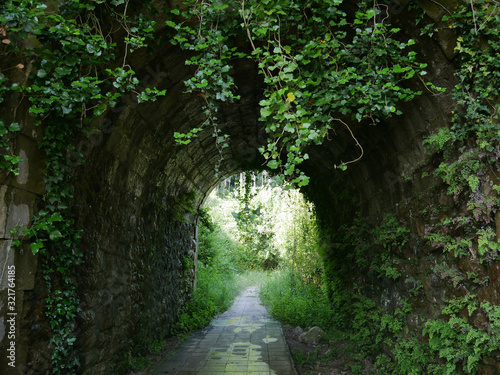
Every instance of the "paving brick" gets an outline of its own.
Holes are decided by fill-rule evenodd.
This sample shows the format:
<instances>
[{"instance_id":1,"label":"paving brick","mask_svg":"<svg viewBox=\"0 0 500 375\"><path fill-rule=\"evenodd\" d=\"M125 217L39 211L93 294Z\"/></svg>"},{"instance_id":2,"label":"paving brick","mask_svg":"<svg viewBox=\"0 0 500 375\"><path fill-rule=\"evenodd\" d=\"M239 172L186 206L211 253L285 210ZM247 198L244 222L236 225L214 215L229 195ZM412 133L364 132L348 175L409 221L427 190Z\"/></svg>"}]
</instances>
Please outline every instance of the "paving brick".
<instances>
[{"instance_id":1,"label":"paving brick","mask_svg":"<svg viewBox=\"0 0 500 375\"><path fill-rule=\"evenodd\" d=\"M297 374L287 348L279 323L271 319L265 308L260 302L256 287L251 287L244 291L235 301L230 309L213 320L209 327L197 332L172 354L158 364L152 375L172 374L179 375L195 374L200 375L288 375ZM195 345L192 344L195 337Z\"/></svg>"}]
</instances>

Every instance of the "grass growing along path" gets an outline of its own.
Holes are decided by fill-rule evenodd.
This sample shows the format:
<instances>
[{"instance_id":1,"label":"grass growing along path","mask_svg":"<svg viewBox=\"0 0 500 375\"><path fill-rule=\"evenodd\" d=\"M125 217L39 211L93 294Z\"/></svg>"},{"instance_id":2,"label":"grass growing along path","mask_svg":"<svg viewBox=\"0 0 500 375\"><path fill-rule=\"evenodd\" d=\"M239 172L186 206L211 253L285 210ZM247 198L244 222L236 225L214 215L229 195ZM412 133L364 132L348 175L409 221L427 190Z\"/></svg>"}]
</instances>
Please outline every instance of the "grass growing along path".
<instances>
[{"instance_id":1,"label":"grass growing along path","mask_svg":"<svg viewBox=\"0 0 500 375\"><path fill-rule=\"evenodd\" d=\"M285 191L265 185L253 188L246 177L245 185L232 192L225 192L222 197L216 194L210 196L200 218L200 229L197 274L197 288L191 301L179 311L179 318L171 333L178 342L183 340L188 334L209 324L214 317L228 309L242 290L250 286L257 286L260 290L260 298L272 317L287 325L285 331L297 363L314 375L308 367L312 363L319 363L328 348L327 343L334 341L344 346L342 334L334 328L337 317L321 287L321 266L318 233L311 207L297 191ZM319 348L307 347L294 338L292 330L296 325L305 329L315 326L321 327L327 334L326 343ZM151 368L154 360L143 353L135 353L129 362L132 368L143 368L142 372L131 373L135 375L148 373L145 369ZM155 344L152 348L164 355L172 346L169 338L166 345ZM325 358L331 364L331 358Z\"/></svg>"}]
</instances>

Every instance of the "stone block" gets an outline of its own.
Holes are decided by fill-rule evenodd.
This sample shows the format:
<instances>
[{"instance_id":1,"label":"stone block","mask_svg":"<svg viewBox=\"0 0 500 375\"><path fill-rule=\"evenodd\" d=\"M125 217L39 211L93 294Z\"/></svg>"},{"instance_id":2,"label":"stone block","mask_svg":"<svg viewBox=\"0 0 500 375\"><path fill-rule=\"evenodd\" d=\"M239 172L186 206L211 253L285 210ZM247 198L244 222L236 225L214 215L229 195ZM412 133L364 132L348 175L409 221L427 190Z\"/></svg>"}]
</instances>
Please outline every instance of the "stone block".
<instances>
[{"instance_id":1,"label":"stone block","mask_svg":"<svg viewBox=\"0 0 500 375\"><path fill-rule=\"evenodd\" d=\"M318 345L323 339L325 335L325 333L321 328L317 327L312 327L312 328L308 330L309 331L303 333L299 336L299 340L304 343L312 345Z\"/></svg>"},{"instance_id":2,"label":"stone block","mask_svg":"<svg viewBox=\"0 0 500 375\"><path fill-rule=\"evenodd\" d=\"M46 171L45 164L45 160L40 151L36 142L33 140L24 136L20 136L17 138L16 149L16 154L22 158L22 161L19 165L20 170L18 176L11 180L10 184L23 190L31 192L38 195L43 195L45 191L45 186L44 179Z\"/></svg>"},{"instance_id":3,"label":"stone block","mask_svg":"<svg viewBox=\"0 0 500 375\"><path fill-rule=\"evenodd\" d=\"M441 0L439 3L435 1L429 0L418 0L417 3L434 22L438 22L441 21L442 17L450 12L454 12L453 11L458 1L455 0Z\"/></svg>"},{"instance_id":4,"label":"stone block","mask_svg":"<svg viewBox=\"0 0 500 375\"><path fill-rule=\"evenodd\" d=\"M15 261L16 265L16 271L17 287L21 290L30 290L34 289L35 285L35 278L37 270L38 264L38 254L34 256L28 244L23 244L19 250L16 250L16 257Z\"/></svg>"},{"instance_id":5,"label":"stone block","mask_svg":"<svg viewBox=\"0 0 500 375\"><path fill-rule=\"evenodd\" d=\"M6 236L6 224L8 213L8 205L6 199L6 194L8 189L8 185L4 185L0 186L0 238L5 238Z\"/></svg>"},{"instance_id":6,"label":"stone block","mask_svg":"<svg viewBox=\"0 0 500 375\"><path fill-rule=\"evenodd\" d=\"M0 191L0 201L4 209L0 209L0 238L11 238L10 230L19 226L21 231L27 228L33 214L33 209L37 196L32 193L14 188L9 187Z\"/></svg>"}]
</instances>

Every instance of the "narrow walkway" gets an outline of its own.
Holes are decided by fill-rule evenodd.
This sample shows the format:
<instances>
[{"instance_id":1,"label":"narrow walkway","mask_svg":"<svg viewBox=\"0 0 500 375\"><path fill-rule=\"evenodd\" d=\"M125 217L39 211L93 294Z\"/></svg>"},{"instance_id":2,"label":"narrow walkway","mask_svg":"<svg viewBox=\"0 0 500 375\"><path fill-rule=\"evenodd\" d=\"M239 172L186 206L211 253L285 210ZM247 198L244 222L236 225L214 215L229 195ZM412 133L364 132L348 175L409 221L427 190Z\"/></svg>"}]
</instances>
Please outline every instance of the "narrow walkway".
<instances>
[{"instance_id":1,"label":"narrow walkway","mask_svg":"<svg viewBox=\"0 0 500 375\"><path fill-rule=\"evenodd\" d=\"M180 375L241 375L245 374L258 375L291 375L296 374L279 322L272 320L264 307L260 302L256 286L245 290L235 301L233 305L229 310L212 321L208 327L194 334L188 339L173 353L161 361L155 369L153 375L173 374Z\"/></svg>"}]
</instances>

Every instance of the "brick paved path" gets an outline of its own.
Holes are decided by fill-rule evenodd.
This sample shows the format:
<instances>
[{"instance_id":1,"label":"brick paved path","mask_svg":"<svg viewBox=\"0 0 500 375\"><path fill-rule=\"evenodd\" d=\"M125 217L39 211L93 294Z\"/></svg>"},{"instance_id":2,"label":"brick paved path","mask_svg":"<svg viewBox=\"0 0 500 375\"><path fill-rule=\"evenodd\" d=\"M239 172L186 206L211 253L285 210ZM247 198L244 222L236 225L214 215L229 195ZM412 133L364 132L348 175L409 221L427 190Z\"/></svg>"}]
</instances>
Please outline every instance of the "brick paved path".
<instances>
[{"instance_id":1,"label":"brick paved path","mask_svg":"<svg viewBox=\"0 0 500 375\"><path fill-rule=\"evenodd\" d=\"M212 321L209 327L195 333L176 350L161 361L153 371L153 375L173 374L180 375L241 375L245 374L258 375L296 375L295 370L285 342L279 322L272 320L264 307L260 302L256 287L251 287L244 291L235 301L233 305L229 310Z\"/></svg>"}]
</instances>

